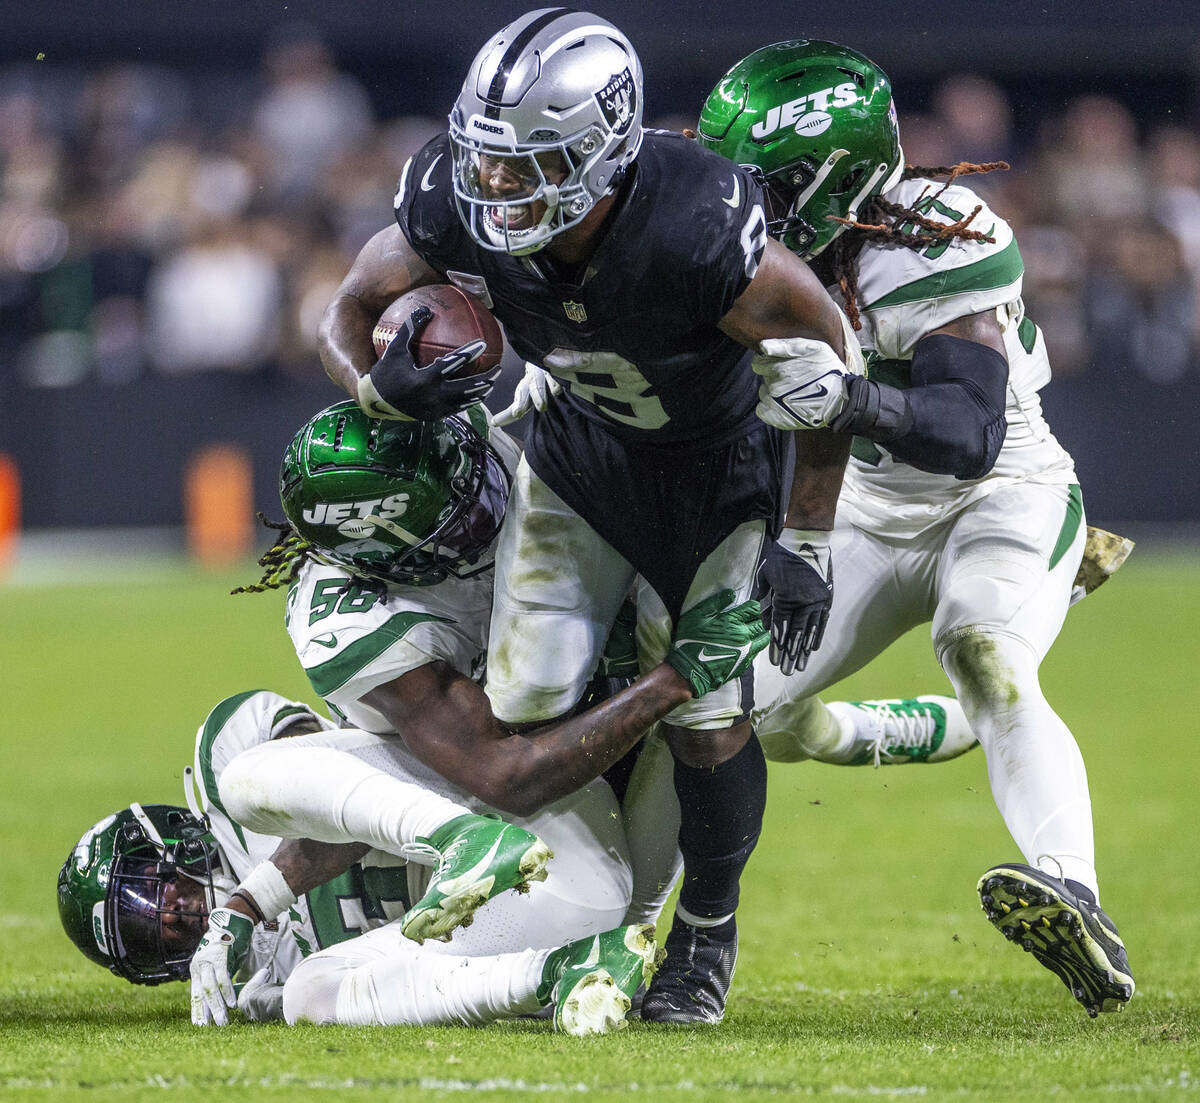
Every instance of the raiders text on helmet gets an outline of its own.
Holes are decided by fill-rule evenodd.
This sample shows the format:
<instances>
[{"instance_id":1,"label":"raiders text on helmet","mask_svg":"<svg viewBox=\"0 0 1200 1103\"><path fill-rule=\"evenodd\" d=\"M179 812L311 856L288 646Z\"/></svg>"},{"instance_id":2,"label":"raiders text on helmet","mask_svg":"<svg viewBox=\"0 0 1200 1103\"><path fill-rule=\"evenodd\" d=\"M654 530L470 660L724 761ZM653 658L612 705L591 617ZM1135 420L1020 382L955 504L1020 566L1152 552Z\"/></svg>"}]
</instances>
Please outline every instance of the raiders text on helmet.
<instances>
[{"instance_id":1,"label":"raiders text on helmet","mask_svg":"<svg viewBox=\"0 0 1200 1103\"><path fill-rule=\"evenodd\" d=\"M565 8L547 8L527 13L494 35L474 59L450 118L454 190L461 217L471 235L484 249L519 254L533 252L584 218L598 200L616 188L638 151L642 140L642 69L631 44L616 27L596 15Z\"/></svg>"},{"instance_id":2,"label":"raiders text on helmet","mask_svg":"<svg viewBox=\"0 0 1200 1103\"><path fill-rule=\"evenodd\" d=\"M301 428L286 450L280 476L281 501L288 520L320 558L363 578L417 586L439 582L448 576L469 577L491 567L491 549L507 504L509 480L501 461L479 433L486 432L485 414L470 412L435 422L378 420L367 417L353 401L343 401L320 412Z\"/></svg>"},{"instance_id":3,"label":"raiders text on helmet","mask_svg":"<svg viewBox=\"0 0 1200 1103\"><path fill-rule=\"evenodd\" d=\"M889 79L864 55L825 40L794 40L760 48L729 70L706 100L698 125L699 142L736 162L757 170L764 179L768 205L768 232L806 259L816 256L845 228L830 215L854 221L864 203L898 183L904 167Z\"/></svg>"}]
</instances>

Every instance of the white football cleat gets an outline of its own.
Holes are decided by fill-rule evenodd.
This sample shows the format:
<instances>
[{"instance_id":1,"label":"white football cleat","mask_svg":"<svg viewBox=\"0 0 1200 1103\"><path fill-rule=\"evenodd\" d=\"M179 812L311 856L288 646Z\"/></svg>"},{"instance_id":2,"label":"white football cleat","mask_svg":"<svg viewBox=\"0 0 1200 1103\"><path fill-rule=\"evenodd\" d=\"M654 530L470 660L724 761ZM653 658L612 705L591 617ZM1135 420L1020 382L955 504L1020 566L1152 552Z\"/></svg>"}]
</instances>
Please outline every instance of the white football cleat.
<instances>
[{"instance_id":1,"label":"white football cleat","mask_svg":"<svg viewBox=\"0 0 1200 1103\"><path fill-rule=\"evenodd\" d=\"M842 702L833 702L826 705L842 725L853 725L854 741L850 765L872 764L876 766L919 762L938 763L954 758L979 745L956 698L936 695L923 695L913 698Z\"/></svg>"}]
</instances>

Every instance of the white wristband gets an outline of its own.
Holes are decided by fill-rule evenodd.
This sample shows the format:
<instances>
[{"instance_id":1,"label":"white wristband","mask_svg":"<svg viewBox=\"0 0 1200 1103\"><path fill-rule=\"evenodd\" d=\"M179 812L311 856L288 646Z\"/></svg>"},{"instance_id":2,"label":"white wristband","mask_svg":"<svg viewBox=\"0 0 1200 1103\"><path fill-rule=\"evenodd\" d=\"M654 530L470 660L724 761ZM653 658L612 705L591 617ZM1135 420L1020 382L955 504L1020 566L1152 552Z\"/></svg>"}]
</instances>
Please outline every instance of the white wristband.
<instances>
[{"instance_id":1,"label":"white wristband","mask_svg":"<svg viewBox=\"0 0 1200 1103\"><path fill-rule=\"evenodd\" d=\"M370 375L359 376L357 383L357 393L356 397L359 407L371 418L410 421L416 420L397 410L383 399L379 394Z\"/></svg>"},{"instance_id":2,"label":"white wristband","mask_svg":"<svg viewBox=\"0 0 1200 1103\"><path fill-rule=\"evenodd\" d=\"M831 580L832 554L830 544L830 532L822 530L806 530L783 528L777 541L780 547L805 562L827 583Z\"/></svg>"},{"instance_id":3,"label":"white wristband","mask_svg":"<svg viewBox=\"0 0 1200 1103\"><path fill-rule=\"evenodd\" d=\"M281 914L296 903L297 897L280 871L269 859L256 866L238 886L236 890L248 894L252 899L267 922L273 921Z\"/></svg>"},{"instance_id":4,"label":"white wristband","mask_svg":"<svg viewBox=\"0 0 1200 1103\"><path fill-rule=\"evenodd\" d=\"M795 555L801 555L803 547L806 543L819 557L823 553L828 554L831 534L828 530L807 530L787 528L783 528L777 540L781 547Z\"/></svg>"}]
</instances>

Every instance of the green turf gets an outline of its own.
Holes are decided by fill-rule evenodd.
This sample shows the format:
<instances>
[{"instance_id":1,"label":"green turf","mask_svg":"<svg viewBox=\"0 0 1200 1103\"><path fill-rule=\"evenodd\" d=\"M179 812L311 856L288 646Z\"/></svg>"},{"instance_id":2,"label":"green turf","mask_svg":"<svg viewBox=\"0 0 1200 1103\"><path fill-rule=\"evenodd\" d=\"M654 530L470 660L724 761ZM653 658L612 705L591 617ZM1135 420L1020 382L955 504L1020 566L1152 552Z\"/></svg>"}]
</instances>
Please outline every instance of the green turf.
<instances>
[{"instance_id":1,"label":"green turf","mask_svg":"<svg viewBox=\"0 0 1200 1103\"><path fill-rule=\"evenodd\" d=\"M1089 765L1105 903L1129 945L1140 991L1126 1013L1090 1021L1058 980L996 934L983 918L972 889L986 866L1017 857L991 802L981 753L944 765L870 770L808 765L773 767L767 827L743 888L741 963L727 1020L717 1029L692 1031L634 1026L617 1036L580 1040L555 1036L540 1022L461 1029L354 1030L255 1026L202 1031L188 1025L184 986L134 990L85 961L64 939L54 908L54 875L73 842L92 821L132 799L177 801L195 727L215 700L242 689L266 687L311 700L281 625L281 596L225 597L232 579L180 571L105 585L0 587L0 653L6 730L0 776L0 838L6 874L0 896L0 1096L25 1099L161 1097L171 1091L223 1099L451 1098L470 1090L495 1100L586 1094L595 1099L746 1099L770 1095L1003 1099L1098 1098L1194 1092L1200 1022L1200 955L1196 948L1198 747L1194 628L1200 621L1200 562L1141 557L1073 613L1042 674L1048 696L1075 731ZM873 696L946 689L921 630L841 687L845 695Z\"/></svg>"}]
</instances>

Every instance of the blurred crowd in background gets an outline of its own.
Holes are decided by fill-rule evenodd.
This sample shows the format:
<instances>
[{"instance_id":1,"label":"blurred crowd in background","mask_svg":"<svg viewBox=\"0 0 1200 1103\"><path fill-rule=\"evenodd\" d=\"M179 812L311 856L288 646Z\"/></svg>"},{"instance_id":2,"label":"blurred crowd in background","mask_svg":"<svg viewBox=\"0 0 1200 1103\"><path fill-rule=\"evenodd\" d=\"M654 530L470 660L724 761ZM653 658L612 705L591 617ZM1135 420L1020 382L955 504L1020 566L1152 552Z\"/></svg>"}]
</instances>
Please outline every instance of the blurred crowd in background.
<instances>
[{"instance_id":1,"label":"blurred crowd in background","mask_svg":"<svg viewBox=\"0 0 1200 1103\"><path fill-rule=\"evenodd\" d=\"M444 118L380 114L363 84L339 64L320 37L298 30L273 40L256 70L195 80L167 68L125 62L78 72L34 61L0 68L0 387L61 388L88 380L119 387L144 377L215 371L311 378L316 373L315 334L320 313L362 244L389 220L396 181L407 157L444 126ZM1151 128L1140 124L1120 99L1095 94L1044 104L1038 126L1015 129L1009 90L985 76L948 74L918 112L907 109L903 87L896 88L906 160L923 166L1006 159L1013 169L969 180L1015 228L1025 261L1028 313L1043 326L1059 378L1119 371L1167 386L1200 369L1200 131L1166 109ZM677 128L694 124L694 116L652 114L647 124Z\"/></svg>"}]
</instances>

